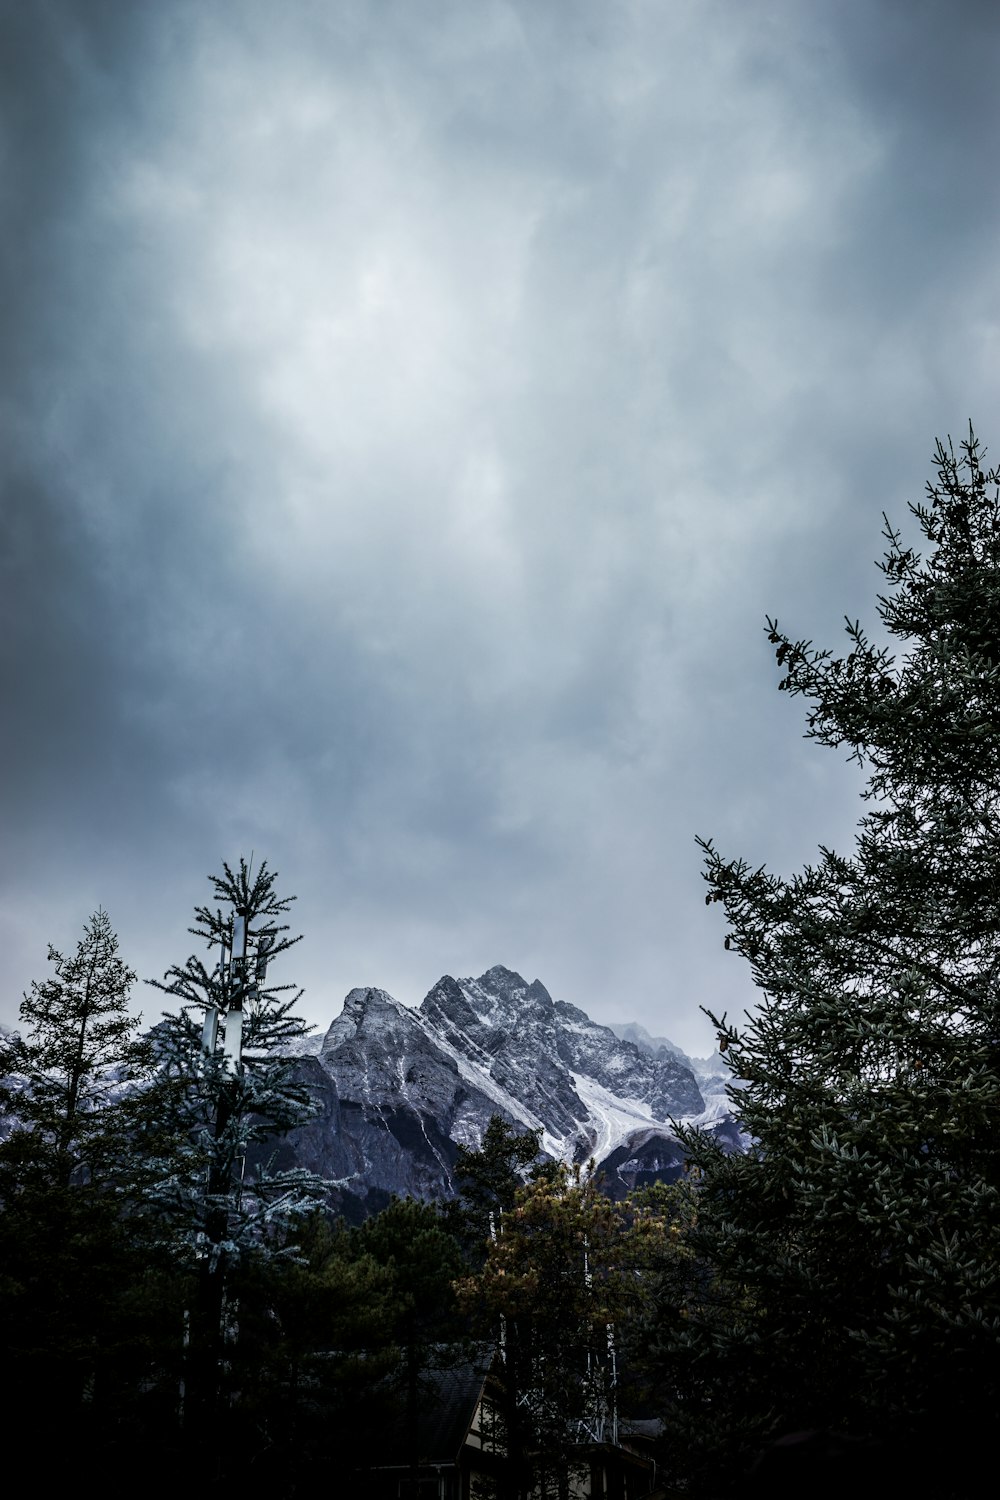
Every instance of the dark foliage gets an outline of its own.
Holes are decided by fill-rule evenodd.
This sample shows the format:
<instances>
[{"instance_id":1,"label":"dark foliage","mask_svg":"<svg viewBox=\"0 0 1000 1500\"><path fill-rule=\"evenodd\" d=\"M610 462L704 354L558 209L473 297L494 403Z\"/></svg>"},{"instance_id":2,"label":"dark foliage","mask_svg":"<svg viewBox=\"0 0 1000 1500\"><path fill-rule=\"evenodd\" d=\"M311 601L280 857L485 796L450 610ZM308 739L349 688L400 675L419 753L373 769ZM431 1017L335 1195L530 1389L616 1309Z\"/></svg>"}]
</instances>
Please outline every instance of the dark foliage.
<instances>
[{"instance_id":1,"label":"dark foliage","mask_svg":"<svg viewBox=\"0 0 1000 1500\"><path fill-rule=\"evenodd\" d=\"M967 1493L972 1471L991 1451L1000 1397L1000 1152L1000 863L1000 472L986 469L972 434L958 452L939 444L926 503L910 508L928 547L922 555L886 521L880 620L902 649L897 659L848 621L848 653L839 657L767 624L785 692L806 699L808 736L823 745L845 747L866 773L865 806L852 856L821 848L817 862L788 880L704 845L709 901L722 904L728 923L727 947L751 963L761 1002L742 1028L714 1017L727 1058L746 1086L732 1097L755 1146L747 1156L726 1156L696 1136L688 1143L701 1173L688 1243L695 1256L663 1283L660 1335L672 1380L676 1432L702 1456L702 1480L736 1468L764 1440L790 1428L828 1430L917 1456L939 1495Z\"/></svg>"}]
</instances>

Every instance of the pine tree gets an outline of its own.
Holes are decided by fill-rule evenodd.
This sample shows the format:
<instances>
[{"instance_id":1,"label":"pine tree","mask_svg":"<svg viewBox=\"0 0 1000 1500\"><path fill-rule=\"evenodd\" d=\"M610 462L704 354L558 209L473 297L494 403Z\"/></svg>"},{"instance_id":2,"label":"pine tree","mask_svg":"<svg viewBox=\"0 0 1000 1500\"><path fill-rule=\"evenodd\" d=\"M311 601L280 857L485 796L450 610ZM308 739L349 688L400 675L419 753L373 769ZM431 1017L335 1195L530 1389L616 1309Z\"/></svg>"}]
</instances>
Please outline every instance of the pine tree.
<instances>
[{"instance_id":1,"label":"pine tree","mask_svg":"<svg viewBox=\"0 0 1000 1500\"><path fill-rule=\"evenodd\" d=\"M478 1149L458 1144L454 1175L461 1196L446 1208L466 1246L471 1259L480 1264L495 1233L502 1214L514 1208L517 1192L525 1184L525 1176L540 1156L540 1130L518 1132L499 1115L494 1114L489 1120Z\"/></svg>"},{"instance_id":2,"label":"pine tree","mask_svg":"<svg viewBox=\"0 0 1000 1500\"><path fill-rule=\"evenodd\" d=\"M74 956L48 949L55 974L43 982L33 982L20 1010L23 1031L10 1037L4 1049L0 1095L14 1126L0 1145L0 1364L8 1388L4 1400L11 1423L26 1442L57 1425L68 1443L78 1431L95 1453L122 1421L121 1388L134 1388L148 1354L148 1327L137 1328L134 1308L151 1263L136 1213L142 1176L130 1139L130 1099L148 1074L149 1050L135 1037L140 1023L128 1008L134 973L123 961L107 914L100 909L89 919Z\"/></svg>"},{"instance_id":3,"label":"pine tree","mask_svg":"<svg viewBox=\"0 0 1000 1500\"><path fill-rule=\"evenodd\" d=\"M721 902L729 923L725 946L750 961L761 1002L741 1028L712 1016L734 1075L747 1084L732 1099L755 1144L745 1157L727 1157L693 1136L689 1146L702 1173L691 1240L701 1271L688 1277L687 1304L663 1336L674 1373L676 1406L711 1412L707 1438L724 1454L729 1432L742 1431L744 1448L785 1427L825 1427L872 1438L937 1465L938 1494L966 1493L958 1459L988 1452L1000 1403L1000 1152L1000 611L1000 469L987 469L972 431L958 451L939 443L925 503L909 507L928 546L922 555L886 519L879 618L903 649L897 658L848 621L849 651L839 657L766 623L782 676L778 689L807 700L807 736L826 746L845 747L868 777L855 849L849 857L821 847L817 861L788 880L704 844L709 902Z\"/></svg>"},{"instance_id":4,"label":"pine tree","mask_svg":"<svg viewBox=\"0 0 1000 1500\"><path fill-rule=\"evenodd\" d=\"M314 1107L287 1047L308 1030L304 1021L293 1012L302 990L267 982L272 963L298 941L281 920L294 898L276 894L277 875L262 864L255 876L242 858L236 871L224 863L222 875L209 877L217 905L197 907L191 933L208 944L210 966L196 954L152 983L181 1002L154 1030L159 1073L146 1098L146 1134L166 1139L160 1177L148 1196L169 1240L198 1268L200 1291L191 1325L191 1416L206 1441L215 1415L225 1344L235 1336L239 1271L257 1258L291 1252L286 1228L322 1197L325 1184L308 1171L275 1169L275 1153L282 1134L310 1119Z\"/></svg>"},{"instance_id":5,"label":"pine tree","mask_svg":"<svg viewBox=\"0 0 1000 1500\"><path fill-rule=\"evenodd\" d=\"M23 1171L33 1162L33 1171L49 1184L67 1188L75 1177L99 1177L109 1172L121 1148L121 1097L142 1072L147 1055L136 1039L140 1020L129 1011L130 992L137 976L118 955L118 942L106 912L100 909L88 921L74 956L68 958L50 945L48 957L55 975L43 982L33 981L19 1009L24 1032L12 1034L4 1050L2 1103L18 1123L3 1153L9 1170L19 1155Z\"/></svg>"},{"instance_id":6,"label":"pine tree","mask_svg":"<svg viewBox=\"0 0 1000 1500\"><path fill-rule=\"evenodd\" d=\"M581 1475L589 1465L588 1445L616 1441L620 1353L644 1295L644 1278L652 1265L662 1261L672 1233L666 1213L670 1191L663 1188L636 1200L616 1201L603 1191L593 1172L551 1161L534 1170L531 1181L516 1188L510 1206L497 1215L483 1268L458 1284L460 1297L484 1332L496 1340L497 1416L507 1459L504 1493L514 1500L536 1492L568 1494L574 1475Z\"/></svg>"},{"instance_id":7,"label":"pine tree","mask_svg":"<svg viewBox=\"0 0 1000 1500\"><path fill-rule=\"evenodd\" d=\"M162 981L149 982L182 1002L156 1029L155 1046L159 1061L158 1084L172 1111L174 1129L185 1144L184 1162L160 1186L158 1202L182 1229L189 1244L213 1262L265 1244L270 1225L287 1222L310 1207L321 1187L314 1177L298 1170L276 1172L261 1146L308 1120L314 1109L306 1086L298 1080L289 1044L309 1030L294 1009L303 992L292 985L266 983L272 962L299 941L279 919L295 899L276 895L276 876L263 863L255 876L241 858L237 872L224 863L222 876L210 877L216 899L230 908L198 906L192 934L205 941L217 960L210 970L198 955L170 968Z\"/></svg>"},{"instance_id":8,"label":"pine tree","mask_svg":"<svg viewBox=\"0 0 1000 1500\"><path fill-rule=\"evenodd\" d=\"M433 1396L427 1385L427 1372L449 1364L463 1331L455 1296L455 1282L463 1269L461 1247L438 1206L409 1198L395 1199L351 1234L361 1259L370 1259L392 1274L392 1298L389 1306L391 1338L398 1351L395 1380L398 1431L405 1435L404 1450L414 1484L419 1463L419 1412Z\"/></svg>"}]
</instances>

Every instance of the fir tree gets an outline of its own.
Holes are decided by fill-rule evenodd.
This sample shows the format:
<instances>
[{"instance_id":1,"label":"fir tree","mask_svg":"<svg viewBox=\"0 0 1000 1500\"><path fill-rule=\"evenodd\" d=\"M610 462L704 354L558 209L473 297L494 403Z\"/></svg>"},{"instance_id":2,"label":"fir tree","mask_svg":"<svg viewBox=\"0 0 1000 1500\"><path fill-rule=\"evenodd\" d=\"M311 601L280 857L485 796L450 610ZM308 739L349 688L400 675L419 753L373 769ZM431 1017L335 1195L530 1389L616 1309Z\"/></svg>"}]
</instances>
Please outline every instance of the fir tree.
<instances>
[{"instance_id":1,"label":"fir tree","mask_svg":"<svg viewBox=\"0 0 1000 1500\"><path fill-rule=\"evenodd\" d=\"M50 1185L68 1187L74 1178L104 1176L120 1156L122 1129L120 1104L123 1093L143 1073L148 1055L136 1040L140 1020L129 1011L129 998L136 976L118 955L118 942L106 912L100 909L88 921L74 955L68 958L50 945L48 957L55 974L43 982L33 981L19 1009L24 1030L9 1037L0 1066L5 1075L0 1100L18 1124L3 1150L9 1173L17 1160Z\"/></svg>"},{"instance_id":2,"label":"fir tree","mask_svg":"<svg viewBox=\"0 0 1000 1500\"><path fill-rule=\"evenodd\" d=\"M671 1193L662 1187L635 1200L615 1201L603 1191L593 1172L549 1161L534 1170L531 1181L516 1188L509 1203L496 1217L483 1268L459 1283L459 1296L482 1333L495 1339L496 1416L500 1439L507 1458L500 1494L516 1500L536 1492L566 1494L589 1465L588 1445L617 1442L619 1352L625 1341L627 1325L637 1320L649 1268L662 1260L672 1232L667 1213ZM524 1144L536 1142L533 1134L519 1138Z\"/></svg>"},{"instance_id":3,"label":"fir tree","mask_svg":"<svg viewBox=\"0 0 1000 1500\"><path fill-rule=\"evenodd\" d=\"M465 1240L470 1257L479 1265L496 1233L502 1214L513 1209L518 1191L524 1184L526 1175L540 1156L540 1130L519 1133L499 1115L494 1114L489 1120L478 1149L458 1144L454 1175L461 1196L446 1209L460 1236Z\"/></svg>"},{"instance_id":4,"label":"fir tree","mask_svg":"<svg viewBox=\"0 0 1000 1500\"><path fill-rule=\"evenodd\" d=\"M136 1212L143 1174L131 1142L131 1099L148 1074L149 1050L135 1037L140 1022L128 1009L135 974L118 955L118 944L107 914L99 909L87 924L74 956L49 947L52 977L32 983L20 1009L23 1031L10 1037L4 1049L0 1095L14 1126L0 1145L0 1362L7 1387L4 1410L25 1442L36 1432L46 1437L55 1423L69 1445L77 1432L95 1453L121 1428L123 1412L148 1363L151 1327L135 1314L150 1268L150 1256ZM54 1473L61 1457L58 1453L49 1460Z\"/></svg>"},{"instance_id":5,"label":"fir tree","mask_svg":"<svg viewBox=\"0 0 1000 1500\"><path fill-rule=\"evenodd\" d=\"M298 1495L330 1479L331 1467L345 1484L350 1469L381 1449L391 1424L402 1421L397 1389L400 1353L395 1341L395 1311L400 1298L395 1271L364 1252L357 1234L318 1211L289 1227L289 1242L297 1248L294 1256L257 1258L244 1266L239 1275L239 1340L226 1348L230 1384L240 1395L226 1415L231 1436L225 1466L228 1481L249 1484L253 1493Z\"/></svg>"},{"instance_id":6,"label":"fir tree","mask_svg":"<svg viewBox=\"0 0 1000 1500\"><path fill-rule=\"evenodd\" d=\"M414 1482L419 1461L419 1412L428 1400L426 1377L428 1370L446 1365L454 1356L456 1343L463 1331L455 1299L454 1282L463 1269L461 1249L444 1216L435 1205L408 1198L395 1199L352 1234L359 1255L391 1272L392 1299L389 1305L391 1338L398 1351L395 1387L402 1406L398 1409L399 1430L405 1433L405 1450Z\"/></svg>"},{"instance_id":7,"label":"fir tree","mask_svg":"<svg viewBox=\"0 0 1000 1500\"><path fill-rule=\"evenodd\" d=\"M214 1414L224 1346L235 1334L239 1271L257 1258L291 1251L286 1227L321 1198L326 1185L308 1171L275 1169L275 1141L310 1117L314 1109L306 1086L298 1079L289 1044L306 1033L306 1023L293 1012L302 992L292 985L269 984L270 965L297 942L282 919L294 898L276 894L277 875L262 864L255 876L242 858L236 871L224 863L222 875L210 877L216 904L197 907L191 933L209 946L208 964L196 954L152 984L182 1002L155 1030L159 1074L147 1095L146 1128L152 1138L166 1136L170 1151L162 1157L160 1178L148 1196L169 1238L199 1269L200 1293L192 1325L191 1402L205 1438Z\"/></svg>"},{"instance_id":8,"label":"fir tree","mask_svg":"<svg viewBox=\"0 0 1000 1500\"><path fill-rule=\"evenodd\" d=\"M937 1494L966 1493L960 1466L989 1451L1000 1398L1000 1156L996 1143L1000 1104L1000 470L988 469L972 432L958 451L939 443L926 503L909 507L928 545L922 555L886 519L880 620L903 649L897 658L848 621L849 651L839 657L766 623L782 675L778 689L807 700L807 736L826 746L845 746L867 776L864 813L850 857L821 847L817 861L789 880L705 845L708 901L722 903L730 927L725 946L749 961L761 996L742 1028L712 1016L735 1075L747 1084L732 1099L755 1144L746 1156L725 1157L702 1139L689 1142L702 1173L691 1240L701 1272L688 1276L686 1319L671 1311L664 1334L679 1408L711 1412L707 1440L724 1453L730 1432L743 1431L745 1447L784 1427L825 1427L872 1438L937 1465Z\"/></svg>"},{"instance_id":9,"label":"fir tree","mask_svg":"<svg viewBox=\"0 0 1000 1500\"><path fill-rule=\"evenodd\" d=\"M160 1183L156 1201L181 1230L189 1244L213 1263L265 1245L270 1226L289 1221L309 1207L322 1186L308 1172L272 1170L273 1159L260 1147L310 1118L313 1108L306 1085L299 1081L288 1044L307 1033L307 1023L293 1011L303 992L291 984L275 985L266 982L272 963L299 941L280 920L295 898L276 895L276 876L263 863L255 876L242 859L236 872L224 863L222 876L210 876L216 900L228 906L196 907L196 925L189 930L208 945L212 968L196 955L151 984L181 1001L178 1011L166 1014L154 1034L159 1063L157 1104L167 1100L176 1136L184 1142L184 1162Z\"/></svg>"}]
</instances>

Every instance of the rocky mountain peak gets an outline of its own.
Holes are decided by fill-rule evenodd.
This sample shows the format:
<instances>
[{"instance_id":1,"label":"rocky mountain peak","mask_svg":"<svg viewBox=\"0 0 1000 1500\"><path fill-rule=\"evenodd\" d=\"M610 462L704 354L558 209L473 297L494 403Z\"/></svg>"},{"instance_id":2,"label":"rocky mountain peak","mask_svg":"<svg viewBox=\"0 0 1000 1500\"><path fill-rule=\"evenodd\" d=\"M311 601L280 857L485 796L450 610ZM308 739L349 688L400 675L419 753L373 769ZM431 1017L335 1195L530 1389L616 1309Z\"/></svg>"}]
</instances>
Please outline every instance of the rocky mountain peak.
<instances>
[{"instance_id":1,"label":"rocky mountain peak","mask_svg":"<svg viewBox=\"0 0 1000 1500\"><path fill-rule=\"evenodd\" d=\"M673 1132L673 1120L707 1117L706 1101L684 1056L658 1047L653 1054L646 1036L623 1038L566 1002L554 1000L543 984L497 964L476 978L441 977L415 1010L375 986L352 989L326 1035L309 1086L318 1088L327 1126L316 1123L300 1139L304 1162L341 1183L345 1201L381 1200L394 1191L435 1197L455 1192L452 1174L458 1144L478 1147L491 1115L498 1114L519 1129L537 1131L542 1152L561 1159L604 1163L613 1188L680 1172L684 1154Z\"/></svg>"},{"instance_id":2,"label":"rocky mountain peak","mask_svg":"<svg viewBox=\"0 0 1000 1500\"><path fill-rule=\"evenodd\" d=\"M462 984L474 984L484 993L506 1002L527 1000L541 1007L552 1007L553 1001L544 985L537 979L529 983L519 974L501 965L495 965L475 980L463 980Z\"/></svg>"},{"instance_id":3,"label":"rocky mountain peak","mask_svg":"<svg viewBox=\"0 0 1000 1500\"><path fill-rule=\"evenodd\" d=\"M476 979L470 978L459 980L458 984L481 1021L488 1025L507 1029L522 1022L528 1016L543 1024L552 1019L554 1003L546 988L537 979L529 984L521 975L497 964Z\"/></svg>"},{"instance_id":4,"label":"rocky mountain peak","mask_svg":"<svg viewBox=\"0 0 1000 1500\"><path fill-rule=\"evenodd\" d=\"M345 999L342 1012L329 1027L321 1047L321 1056L325 1056L346 1042L357 1037L377 1037L393 1032L401 1022L405 1027L408 1018L412 1020L412 1013L384 990L373 987L358 987L351 990Z\"/></svg>"},{"instance_id":5,"label":"rocky mountain peak","mask_svg":"<svg viewBox=\"0 0 1000 1500\"><path fill-rule=\"evenodd\" d=\"M478 978L478 984L493 988L499 991L506 987L521 990L527 988L526 983L522 976L515 971L510 970L503 965L499 964L493 966Z\"/></svg>"}]
</instances>

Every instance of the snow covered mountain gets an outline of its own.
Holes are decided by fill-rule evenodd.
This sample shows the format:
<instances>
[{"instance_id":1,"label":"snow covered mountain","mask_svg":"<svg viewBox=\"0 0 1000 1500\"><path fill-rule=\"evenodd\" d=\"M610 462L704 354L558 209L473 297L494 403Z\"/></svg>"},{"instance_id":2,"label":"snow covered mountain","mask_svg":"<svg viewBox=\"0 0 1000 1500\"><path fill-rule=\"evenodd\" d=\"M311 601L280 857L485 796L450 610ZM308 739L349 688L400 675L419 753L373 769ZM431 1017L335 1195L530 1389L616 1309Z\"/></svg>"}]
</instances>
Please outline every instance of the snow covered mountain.
<instances>
[{"instance_id":1,"label":"snow covered mountain","mask_svg":"<svg viewBox=\"0 0 1000 1500\"><path fill-rule=\"evenodd\" d=\"M685 1156L670 1122L700 1120L728 1140L731 1121L704 1097L689 1061L670 1049L644 1047L592 1021L575 1006L553 1000L544 986L498 965L476 979L443 977L414 1010L377 988L353 989L325 1036L300 1055L299 1067L315 1091L320 1112L310 1124L289 1136L281 1148L282 1165L298 1163L336 1181L339 1203L350 1214L372 1212L394 1192L445 1198L455 1191L453 1170L458 1144L477 1147L494 1112L521 1129L538 1131L545 1154L577 1162L595 1158L617 1192L656 1178L676 1178Z\"/></svg>"},{"instance_id":2,"label":"snow covered mountain","mask_svg":"<svg viewBox=\"0 0 1000 1500\"><path fill-rule=\"evenodd\" d=\"M694 1123L711 1130L733 1150L747 1150L750 1138L741 1132L733 1116L729 1089L743 1087L742 1083L734 1078L718 1050L706 1058L691 1057L667 1038L653 1036L641 1025L633 1022L622 1025L612 1025L611 1029L619 1038L634 1042L641 1052L654 1057L673 1056L690 1068L698 1083L705 1102L704 1112Z\"/></svg>"}]
</instances>

